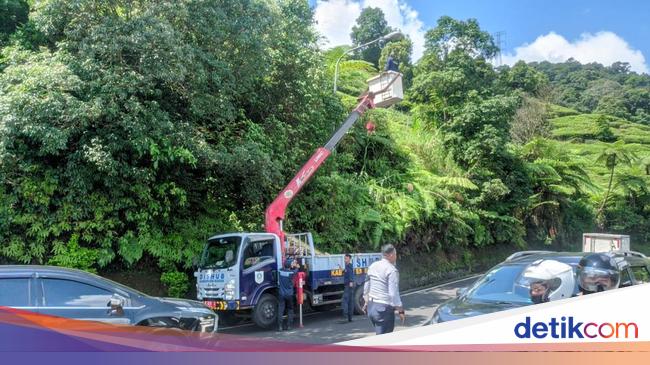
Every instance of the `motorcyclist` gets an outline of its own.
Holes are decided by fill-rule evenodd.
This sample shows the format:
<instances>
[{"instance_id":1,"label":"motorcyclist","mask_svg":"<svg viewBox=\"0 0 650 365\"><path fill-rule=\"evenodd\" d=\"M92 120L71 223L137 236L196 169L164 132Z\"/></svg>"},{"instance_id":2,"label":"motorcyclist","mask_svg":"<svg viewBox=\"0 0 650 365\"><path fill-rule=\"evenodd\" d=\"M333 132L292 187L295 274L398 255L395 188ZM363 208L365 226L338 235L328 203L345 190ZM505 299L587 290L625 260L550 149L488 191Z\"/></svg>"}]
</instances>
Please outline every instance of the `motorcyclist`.
<instances>
[{"instance_id":1,"label":"motorcyclist","mask_svg":"<svg viewBox=\"0 0 650 365\"><path fill-rule=\"evenodd\" d=\"M578 281L582 294L589 294L618 288L620 281L620 270L613 256L606 253L594 253L585 256L580 260L577 271Z\"/></svg>"},{"instance_id":2,"label":"motorcyclist","mask_svg":"<svg viewBox=\"0 0 650 365\"><path fill-rule=\"evenodd\" d=\"M575 287L575 279L572 267L567 264L554 260L541 259L530 264L524 271L522 276L529 285L529 290L531 301L535 304L544 303L550 301L572 297Z\"/></svg>"}]
</instances>

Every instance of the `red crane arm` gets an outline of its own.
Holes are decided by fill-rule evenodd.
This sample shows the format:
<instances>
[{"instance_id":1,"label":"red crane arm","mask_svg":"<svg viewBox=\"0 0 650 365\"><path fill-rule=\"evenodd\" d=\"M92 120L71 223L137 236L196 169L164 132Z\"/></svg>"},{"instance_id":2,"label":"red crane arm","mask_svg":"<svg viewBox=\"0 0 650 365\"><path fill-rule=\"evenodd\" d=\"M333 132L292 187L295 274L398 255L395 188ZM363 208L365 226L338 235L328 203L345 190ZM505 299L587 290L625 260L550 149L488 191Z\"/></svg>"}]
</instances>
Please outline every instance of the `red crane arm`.
<instances>
[{"instance_id":1,"label":"red crane arm","mask_svg":"<svg viewBox=\"0 0 650 365\"><path fill-rule=\"evenodd\" d=\"M366 110L374 107L373 99L374 93L368 93L360 97L360 102L350 114L346 120L332 136L325 146L318 148L308 161L302 167L285 188L280 192L272 203L267 207L265 217L265 228L266 232L275 234L279 236L281 243L283 260L285 256L286 237L283 228L282 223L285 217L286 209L292 200L328 157L346 133Z\"/></svg>"}]
</instances>

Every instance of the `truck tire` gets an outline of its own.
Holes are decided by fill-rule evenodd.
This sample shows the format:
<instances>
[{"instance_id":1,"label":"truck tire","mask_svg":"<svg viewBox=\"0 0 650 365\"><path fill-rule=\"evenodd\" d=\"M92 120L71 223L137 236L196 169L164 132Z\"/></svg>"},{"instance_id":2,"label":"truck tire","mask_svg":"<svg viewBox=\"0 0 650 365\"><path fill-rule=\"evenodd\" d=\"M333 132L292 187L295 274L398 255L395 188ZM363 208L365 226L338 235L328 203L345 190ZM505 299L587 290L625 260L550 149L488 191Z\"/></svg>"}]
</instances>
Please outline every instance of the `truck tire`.
<instances>
[{"instance_id":1,"label":"truck tire","mask_svg":"<svg viewBox=\"0 0 650 365\"><path fill-rule=\"evenodd\" d=\"M365 314L363 311L363 307L365 303L365 301L363 295L363 286L358 286L355 291L354 294L354 310L356 314L360 315Z\"/></svg>"},{"instance_id":2,"label":"truck tire","mask_svg":"<svg viewBox=\"0 0 650 365\"><path fill-rule=\"evenodd\" d=\"M277 325L278 305L278 301L276 297L271 294L267 293L262 295L262 296L253 310L252 315L253 322L259 327L265 329L270 329Z\"/></svg>"}]
</instances>

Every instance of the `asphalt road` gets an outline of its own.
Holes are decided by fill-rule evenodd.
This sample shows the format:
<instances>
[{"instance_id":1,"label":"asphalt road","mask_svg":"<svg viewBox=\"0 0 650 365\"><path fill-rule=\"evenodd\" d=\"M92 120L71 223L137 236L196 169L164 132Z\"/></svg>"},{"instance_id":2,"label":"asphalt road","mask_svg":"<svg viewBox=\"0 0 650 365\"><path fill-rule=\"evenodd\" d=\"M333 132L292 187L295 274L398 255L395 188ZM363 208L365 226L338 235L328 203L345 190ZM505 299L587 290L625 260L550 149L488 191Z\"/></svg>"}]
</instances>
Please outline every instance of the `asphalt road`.
<instances>
[{"instance_id":1,"label":"asphalt road","mask_svg":"<svg viewBox=\"0 0 650 365\"><path fill-rule=\"evenodd\" d=\"M303 320L304 328L295 328L290 331L279 332L272 330L263 330L250 323L229 327L218 328L220 333L250 336L268 339L310 343L327 344L356 339L374 335L374 330L367 316L356 315L351 323L339 323L342 311L338 308L327 312L315 312L304 315ZM478 276L474 276L427 288L413 291L402 294L402 300L406 313L406 322L402 325L397 317L395 331L397 331L420 326L432 317L435 309L443 302L455 296L458 288L466 287L476 280Z\"/></svg>"}]
</instances>

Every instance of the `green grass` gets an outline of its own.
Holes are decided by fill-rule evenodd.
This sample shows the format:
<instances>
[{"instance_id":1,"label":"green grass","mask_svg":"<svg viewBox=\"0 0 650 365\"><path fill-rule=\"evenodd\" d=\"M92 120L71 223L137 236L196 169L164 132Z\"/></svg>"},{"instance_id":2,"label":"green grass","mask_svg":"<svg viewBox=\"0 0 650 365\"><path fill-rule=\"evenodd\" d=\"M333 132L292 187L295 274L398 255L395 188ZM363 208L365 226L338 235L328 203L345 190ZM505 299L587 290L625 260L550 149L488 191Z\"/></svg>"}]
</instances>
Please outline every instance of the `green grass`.
<instances>
[{"instance_id":1,"label":"green grass","mask_svg":"<svg viewBox=\"0 0 650 365\"><path fill-rule=\"evenodd\" d=\"M580 114L579 112L573 109L554 104L550 104L549 107L549 114L550 118L555 118L567 116Z\"/></svg>"}]
</instances>

